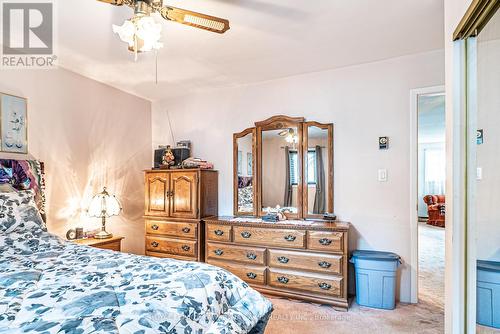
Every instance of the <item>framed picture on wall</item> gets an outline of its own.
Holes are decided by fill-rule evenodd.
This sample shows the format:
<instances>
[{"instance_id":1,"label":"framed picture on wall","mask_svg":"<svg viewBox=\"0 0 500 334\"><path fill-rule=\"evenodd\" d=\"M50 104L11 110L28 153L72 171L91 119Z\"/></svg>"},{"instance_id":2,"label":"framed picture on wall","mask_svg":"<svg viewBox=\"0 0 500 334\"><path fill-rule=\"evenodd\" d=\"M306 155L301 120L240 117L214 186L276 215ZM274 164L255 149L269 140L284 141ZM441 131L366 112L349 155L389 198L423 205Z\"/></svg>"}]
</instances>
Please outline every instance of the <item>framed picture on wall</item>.
<instances>
[{"instance_id":1,"label":"framed picture on wall","mask_svg":"<svg viewBox=\"0 0 500 334\"><path fill-rule=\"evenodd\" d=\"M1 151L12 153L19 153L28 154L27 122L27 99L20 97L2 93L0 93L0 123L1 145Z\"/></svg>"},{"instance_id":2,"label":"framed picture on wall","mask_svg":"<svg viewBox=\"0 0 500 334\"><path fill-rule=\"evenodd\" d=\"M252 158L252 154L251 152L247 152L247 174L248 176L252 176L253 172L253 167L252 163L253 159Z\"/></svg>"}]
</instances>

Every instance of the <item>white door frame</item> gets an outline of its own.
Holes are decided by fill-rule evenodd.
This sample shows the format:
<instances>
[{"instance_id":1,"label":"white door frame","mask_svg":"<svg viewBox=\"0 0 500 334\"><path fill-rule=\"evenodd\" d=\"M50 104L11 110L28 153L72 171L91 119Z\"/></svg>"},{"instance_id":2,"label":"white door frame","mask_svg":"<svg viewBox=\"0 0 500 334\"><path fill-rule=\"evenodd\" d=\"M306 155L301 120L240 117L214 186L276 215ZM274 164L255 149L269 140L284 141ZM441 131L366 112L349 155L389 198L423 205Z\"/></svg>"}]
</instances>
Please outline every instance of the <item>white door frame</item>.
<instances>
[{"instance_id":1,"label":"white door frame","mask_svg":"<svg viewBox=\"0 0 500 334\"><path fill-rule=\"evenodd\" d=\"M420 95L439 94L445 94L445 88L444 84L439 86L435 86L415 89L410 90L410 229L411 255L410 272L411 282L410 299L411 303L418 303L418 217L418 98Z\"/></svg>"}]
</instances>

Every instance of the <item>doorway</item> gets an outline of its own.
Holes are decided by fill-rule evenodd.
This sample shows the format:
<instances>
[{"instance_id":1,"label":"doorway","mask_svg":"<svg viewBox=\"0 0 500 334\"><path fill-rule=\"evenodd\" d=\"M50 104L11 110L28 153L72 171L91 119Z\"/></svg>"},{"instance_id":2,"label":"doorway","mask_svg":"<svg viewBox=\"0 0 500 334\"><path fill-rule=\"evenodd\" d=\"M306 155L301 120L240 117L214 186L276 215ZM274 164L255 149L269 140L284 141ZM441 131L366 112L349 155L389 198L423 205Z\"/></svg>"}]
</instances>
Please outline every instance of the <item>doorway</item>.
<instances>
[{"instance_id":1,"label":"doorway","mask_svg":"<svg viewBox=\"0 0 500 334\"><path fill-rule=\"evenodd\" d=\"M412 130L411 151L411 211L412 261L411 266L412 272L411 293L412 303L422 303L436 312L444 314L444 284L445 262L445 228L446 196L445 192L446 182L446 149L445 100L444 87L439 86L412 90L411 95L411 126Z\"/></svg>"}]
</instances>

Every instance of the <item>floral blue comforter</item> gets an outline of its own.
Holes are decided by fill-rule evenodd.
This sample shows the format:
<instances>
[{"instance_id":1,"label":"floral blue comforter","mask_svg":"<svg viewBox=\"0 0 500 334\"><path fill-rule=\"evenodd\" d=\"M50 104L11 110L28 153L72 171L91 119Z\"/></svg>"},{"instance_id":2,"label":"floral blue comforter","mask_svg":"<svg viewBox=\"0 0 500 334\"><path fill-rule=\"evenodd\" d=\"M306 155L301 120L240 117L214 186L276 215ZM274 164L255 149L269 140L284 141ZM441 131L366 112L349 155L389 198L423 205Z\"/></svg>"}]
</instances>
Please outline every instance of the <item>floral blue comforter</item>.
<instances>
[{"instance_id":1,"label":"floral blue comforter","mask_svg":"<svg viewBox=\"0 0 500 334\"><path fill-rule=\"evenodd\" d=\"M171 333L184 334L207 333L248 333L262 319L273 309L271 303L237 277L224 270L207 264L138 256L81 246L67 242L40 229L31 232L0 234L0 333L139 333Z\"/></svg>"}]
</instances>

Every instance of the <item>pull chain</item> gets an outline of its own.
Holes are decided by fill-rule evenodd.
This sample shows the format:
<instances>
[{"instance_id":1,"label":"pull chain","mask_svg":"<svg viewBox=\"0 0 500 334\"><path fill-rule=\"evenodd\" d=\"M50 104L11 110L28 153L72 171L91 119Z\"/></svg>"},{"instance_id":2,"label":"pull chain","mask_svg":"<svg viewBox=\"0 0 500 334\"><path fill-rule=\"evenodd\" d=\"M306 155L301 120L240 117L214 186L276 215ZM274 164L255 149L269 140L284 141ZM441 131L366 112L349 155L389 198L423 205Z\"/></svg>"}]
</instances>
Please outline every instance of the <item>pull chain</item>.
<instances>
[{"instance_id":1,"label":"pull chain","mask_svg":"<svg viewBox=\"0 0 500 334\"><path fill-rule=\"evenodd\" d=\"M156 85L158 85L158 50L155 50L155 56L156 56L155 60L156 74L155 78L156 82Z\"/></svg>"}]
</instances>

